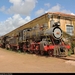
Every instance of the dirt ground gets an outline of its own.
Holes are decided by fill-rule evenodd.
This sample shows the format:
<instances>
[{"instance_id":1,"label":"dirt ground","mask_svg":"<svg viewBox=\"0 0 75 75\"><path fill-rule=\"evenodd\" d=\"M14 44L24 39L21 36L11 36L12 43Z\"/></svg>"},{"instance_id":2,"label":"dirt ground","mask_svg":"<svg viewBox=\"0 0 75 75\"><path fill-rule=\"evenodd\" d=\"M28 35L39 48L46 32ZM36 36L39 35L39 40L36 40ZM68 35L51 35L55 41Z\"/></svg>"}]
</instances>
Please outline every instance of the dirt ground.
<instances>
[{"instance_id":1,"label":"dirt ground","mask_svg":"<svg viewBox=\"0 0 75 75\"><path fill-rule=\"evenodd\" d=\"M69 59L66 60L58 58L53 57L49 57L43 56L32 54L24 53L20 53L16 52L3 49L0 48L0 73L75 73L75 55L66 57ZM68 60L71 58L74 58L72 60Z\"/></svg>"}]
</instances>

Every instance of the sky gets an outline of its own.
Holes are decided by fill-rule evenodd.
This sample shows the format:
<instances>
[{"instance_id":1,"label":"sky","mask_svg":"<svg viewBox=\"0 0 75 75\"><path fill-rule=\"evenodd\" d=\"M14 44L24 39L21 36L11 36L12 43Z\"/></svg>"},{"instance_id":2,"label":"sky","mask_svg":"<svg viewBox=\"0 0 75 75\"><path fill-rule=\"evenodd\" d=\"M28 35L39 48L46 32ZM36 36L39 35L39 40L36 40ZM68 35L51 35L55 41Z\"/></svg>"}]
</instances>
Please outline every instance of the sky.
<instances>
[{"instance_id":1,"label":"sky","mask_svg":"<svg viewBox=\"0 0 75 75\"><path fill-rule=\"evenodd\" d=\"M48 12L61 12L69 14L75 15L75 0L0 0L0 36L4 35L17 28L30 21Z\"/></svg>"}]
</instances>

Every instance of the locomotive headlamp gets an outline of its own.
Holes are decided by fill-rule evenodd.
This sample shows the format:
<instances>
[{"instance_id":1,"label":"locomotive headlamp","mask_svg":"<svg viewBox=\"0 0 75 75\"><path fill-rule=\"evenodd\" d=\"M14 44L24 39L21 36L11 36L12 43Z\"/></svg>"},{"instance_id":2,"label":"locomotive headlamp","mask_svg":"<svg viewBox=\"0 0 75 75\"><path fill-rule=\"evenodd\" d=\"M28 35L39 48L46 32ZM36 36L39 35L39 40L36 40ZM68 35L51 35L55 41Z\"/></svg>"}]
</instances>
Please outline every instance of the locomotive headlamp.
<instances>
[{"instance_id":1,"label":"locomotive headlamp","mask_svg":"<svg viewBox=\"0 0 75 75\"><path fill-rule=\"evenodd\" d=\"M60 26L60 22L56 23L59 25L57 26Z\"/></svg>"},{"instance_id":2,"label":"locomotive headlamp","mask_svg":"<svg viewBox=\"0 0 75 75\"><path fill-rule=\"evenodd\" d=\"M60 26L60 22L55 22L53 26L53 27Z\"/></svg>"}]
</instances>

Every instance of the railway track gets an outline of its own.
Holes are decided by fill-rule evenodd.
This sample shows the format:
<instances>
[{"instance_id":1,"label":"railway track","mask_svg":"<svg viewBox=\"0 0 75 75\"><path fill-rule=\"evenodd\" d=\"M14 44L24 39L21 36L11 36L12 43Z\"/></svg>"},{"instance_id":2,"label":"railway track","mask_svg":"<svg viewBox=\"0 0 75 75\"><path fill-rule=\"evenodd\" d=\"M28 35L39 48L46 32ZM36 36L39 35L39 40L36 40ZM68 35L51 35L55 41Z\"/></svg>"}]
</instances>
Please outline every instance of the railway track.
<instances>
[{"instance_id":1,"label":"railway track","mask_svg":"<svg viewBox=\"0 0 75 75\"><path fill-rule=\"evenodd\" d=\"M62 57L57 57L57 58L65 60L68 60L75 61L75 55L70 55L72 56Z\"/></svg>"}]
</instances>

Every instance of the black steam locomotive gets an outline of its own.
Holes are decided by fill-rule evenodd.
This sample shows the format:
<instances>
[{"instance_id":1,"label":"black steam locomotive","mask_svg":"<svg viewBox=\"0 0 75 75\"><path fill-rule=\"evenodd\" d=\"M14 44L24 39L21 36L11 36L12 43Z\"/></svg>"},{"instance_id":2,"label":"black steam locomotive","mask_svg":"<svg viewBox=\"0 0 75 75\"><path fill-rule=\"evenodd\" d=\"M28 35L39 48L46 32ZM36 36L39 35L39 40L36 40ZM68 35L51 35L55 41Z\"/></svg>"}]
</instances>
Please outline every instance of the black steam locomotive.
<instances>
[{"instance_id":1,"label":"black steam locomotive","mask_svg":"<svg viewBox=\"0 0 75 75\"><path fill-rule=\"evenodd\" d=\"M53 23L53 24L51 28L49 28L45 25L42 25L41 27L38 25L37 25L34 27L30 28L26 28L18 32L19 34L17 36L13 37L5 36L1 39L2 43L2 46L1 47L9 49L16 50L18 51L19 50L23 52L27 52L27 51L31 53L39 54L44 55L46 53L50 56L63 56L61 55L65 56L69 55L67 54L69 49L70 49L70 45L65 44L65 43L62 39L62 35L63 33L60 27L60 22L57 22Z\"/></svg>"}]
</instances>

